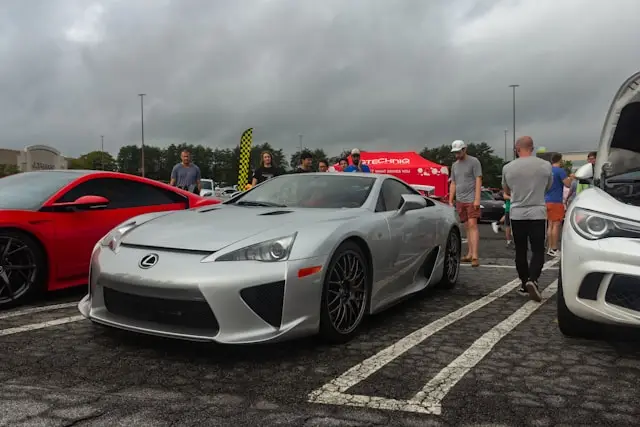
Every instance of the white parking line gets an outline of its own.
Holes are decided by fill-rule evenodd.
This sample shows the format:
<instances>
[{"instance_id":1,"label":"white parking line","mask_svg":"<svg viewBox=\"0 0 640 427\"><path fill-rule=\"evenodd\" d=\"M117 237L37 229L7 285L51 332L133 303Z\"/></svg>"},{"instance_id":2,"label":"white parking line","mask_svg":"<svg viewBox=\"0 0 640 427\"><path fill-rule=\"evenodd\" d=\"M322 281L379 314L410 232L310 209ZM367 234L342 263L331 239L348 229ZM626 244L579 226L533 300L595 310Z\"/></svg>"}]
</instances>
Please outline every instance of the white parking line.
<instances>
[{"instance_id":1,"label":"white parking line","mask_svg":"<svg viewBox=\"0 0 640 427\"><path fill-rule=\"evenodd\" d=\"M0 330L0 337L14 334L36 330L59 325L80 321L85 319L83 316L79 315L75 316L66 317L44 322L25 325L18 327L11 328Z\"/></svg>"},{"instance_id":2,"label":"white parking line","mask_svg":"<svg viewBox=\"0 0 640 427\"><path fill-rule=\"evenodd\" d=\"M543 303L557 292L558 281L554 280L541 294L542 302L529 301L510 316L495 326L472 344L469 348L442 370L431 380L409 401L413 405L418 405L424 408L432 408L436 414L441 414L441 403L444 398L457 383L491 351L498 342L541 307Z\"/></svg>"},{"instance_id":3,"label":"white parking line","mask_svg":"<svg viewBox=\"0 0 640 427\"><path fill-rule=\"evenodd\" d=\"M26 309L20 310L11 311L6 313L0 314L0 320L20 316L41 312L56 310L66 308L77 306L78 302L74 302L70 303L67 303L52 305L43 306Z\"/></svg>"},{"instance_id":4,"label":"white parking line","mask_svg":"<svg viewBox=\"0 0 640 427\"><path fill-rule=\"evenodd\" d=\"M439 319L408 335L359 364L354 366L338 377L309 394L308 401L314 403L354 406L435 414L440 414L441 406L424 406L420 401L414 400L404 401L371 396L353 395L346 393L347 390L374 374L384 366L436 333L471 314L519 287L521 283L519 279L514 279L491 293ZM545 263L543 270L547 270L559 261L555 259ZM431 405L432 401L425 401L425 405Z\"/></svg>"},{"instance_id":5,"label":"white parking line","mask_svg":"<svg viewBox=\"0 0 640 427\"><path fill-rule=\"evenodd\" d=\"M479 267L486 268L497 268L510 269L514 269L517 268L513 265L509 265L489 264L480 264ZM556 270L559 268L557 267L548 267L550 268L546 268L546 270ZM468 267L472 267L472 265L470 264L461 264L461 266Z\"/></svg>"}]
</instances>

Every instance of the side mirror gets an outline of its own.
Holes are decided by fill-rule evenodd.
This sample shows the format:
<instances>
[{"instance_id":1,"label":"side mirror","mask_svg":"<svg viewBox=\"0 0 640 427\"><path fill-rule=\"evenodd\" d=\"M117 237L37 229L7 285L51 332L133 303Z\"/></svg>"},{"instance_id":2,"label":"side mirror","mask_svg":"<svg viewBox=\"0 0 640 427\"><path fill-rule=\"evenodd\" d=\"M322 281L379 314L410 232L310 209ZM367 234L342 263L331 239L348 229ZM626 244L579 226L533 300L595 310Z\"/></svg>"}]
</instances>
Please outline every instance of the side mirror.
<instances>
[{"instance_id":1,"label":"side mirror","mask_svg":"<svg viewBox=\"0 0 640 427\"><path fill-rule=\"evenodd\" d=\"M427 202L425 198L420 195L409 194L405 194L401 196L403 200L399 213L403 214L409 211L414 210L421 209L427 207Z\"/></svg>"},{"instance_id":2,"label":"side mirror","mask_svg":"<svg viewBox=\"0 0 640 427\"><path fill-rule=\"evenodd\" d=\"M589 163L588 163L578 168L578 169L575 173L575 177L581 182L590 182L593 178L594 173L593 169L593 165Z\"/></svg>"},{"instance_id":3,"label":"side mirror","mask_svg":"<svg viewBox=\"0 0 640 427\"><path fill-rule=\"evenodd\" d=\"M56 203L52 205L55 207L74 207L88 209L94 209L105 208L111 202L106 198L101 196L87 195L77 198L74 202L70 202Z\"/></svg>"}]
</instances>

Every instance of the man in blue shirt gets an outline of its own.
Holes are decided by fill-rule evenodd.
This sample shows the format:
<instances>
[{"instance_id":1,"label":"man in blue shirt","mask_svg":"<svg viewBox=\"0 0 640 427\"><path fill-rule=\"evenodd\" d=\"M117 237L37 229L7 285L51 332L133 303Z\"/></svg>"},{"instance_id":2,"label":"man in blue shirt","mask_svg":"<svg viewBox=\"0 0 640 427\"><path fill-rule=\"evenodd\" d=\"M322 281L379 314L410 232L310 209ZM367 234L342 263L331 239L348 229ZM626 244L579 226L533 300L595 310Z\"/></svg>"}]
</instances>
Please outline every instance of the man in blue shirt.
<instances>
[{"instance_id":1,"label":"man in blue shirt","mask_svg":"<svg viewBox=\"0 0 640 427\"><path fill-rule=\"evenodd\" d=\"M545 193L545 200L547 208L547 231L548 249L547 254L554 257L559 255L558 246L559 235L565 213L565 208L563 202L563 195L564 187L570 187L575 175L568 176L562 165L562 155L559 153L554 153L551 157L553 181L551 188Z\"/></svg>"},{"instance_id":2,"label":"man in blue shirt","mask_svg":"<svg viewBox=\"0 0 640 427\"><path fill-rule=\"evenodd\" d=\"M359 172L370 173L370 169L367 165L362 163L360 156L360 149L354 148L351 152L351 156L353 164L348 166L344 170L344 172Z\"/></svg>"}]
</instances>

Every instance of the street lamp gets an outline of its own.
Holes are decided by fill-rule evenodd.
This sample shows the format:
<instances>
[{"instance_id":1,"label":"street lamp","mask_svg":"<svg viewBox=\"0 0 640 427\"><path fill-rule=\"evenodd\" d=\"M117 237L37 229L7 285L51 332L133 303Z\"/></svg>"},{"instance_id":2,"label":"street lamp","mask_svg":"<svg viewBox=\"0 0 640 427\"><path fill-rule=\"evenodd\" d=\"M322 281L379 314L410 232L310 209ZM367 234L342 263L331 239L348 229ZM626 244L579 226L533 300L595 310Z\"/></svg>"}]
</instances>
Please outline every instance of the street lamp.
<instances>
[{"instance_id":1,"label":"street lamp","mask_svg":"<svg viewBox=\"0 0 640 427\"><path fill-rule=\"evenodd\" d=\"M505 129L504 132L504 157L505 163L507 160L507 141L508 129Z\"/></svg>"},{"instance_id":2,"label":"street lamp","mask_svg":"<svg viewBox=\"0 0 640 427\"><path fill-rule=\"evenodd\" d=\"M512 107L513 105L513 152L514 158L515 160L517 154L516 151L516 98L515 100L516 88L520 86L516 84L513 84L508 86L512 88L513 96L512 98L513 102Z\"/></svg>"},{"instance_id":3,"label":"street lamp","mask_svg":"<svg viewBox=\"0 0 640 427\"><path fill-rule=\"evenodd\" d=\"M104 165L104 137L105 136L101 135L101 164L103 172L105 170Z\"/></svg>"},{"instance_id":4,"label":"street lamp","mask_svg":"<svg viewBox=\"0 0 640 427\"><path fill-rule=\"evenodd\" d=\"M140 97L141 117L141 173L142 177L145 177L145 167L144 144L144 104L143 99L146 94L142 93L137 95Z\"/></svg>"}]
</instances>

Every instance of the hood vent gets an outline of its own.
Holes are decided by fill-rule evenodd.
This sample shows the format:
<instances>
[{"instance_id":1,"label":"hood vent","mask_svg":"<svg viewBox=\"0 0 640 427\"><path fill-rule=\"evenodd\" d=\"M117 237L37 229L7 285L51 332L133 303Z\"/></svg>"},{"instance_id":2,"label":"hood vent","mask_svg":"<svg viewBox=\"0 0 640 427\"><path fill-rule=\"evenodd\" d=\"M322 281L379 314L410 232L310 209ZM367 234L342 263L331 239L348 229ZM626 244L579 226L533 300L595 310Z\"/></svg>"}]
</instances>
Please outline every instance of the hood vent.
<instances>
[{"instance_id":1,"label":"hood vent","mask_svg":"<svg viewBox=\"0 0 640 427\"><path fill-rule=\"evenodd\" d=\"M261 214L259 215L261 216L265 216L280 215L285 214L292 213L292 211L286 211L280 210L278 211L273 211Z\"/></svg>"}]
</instances>

